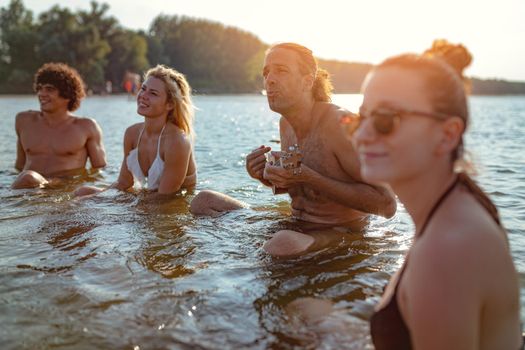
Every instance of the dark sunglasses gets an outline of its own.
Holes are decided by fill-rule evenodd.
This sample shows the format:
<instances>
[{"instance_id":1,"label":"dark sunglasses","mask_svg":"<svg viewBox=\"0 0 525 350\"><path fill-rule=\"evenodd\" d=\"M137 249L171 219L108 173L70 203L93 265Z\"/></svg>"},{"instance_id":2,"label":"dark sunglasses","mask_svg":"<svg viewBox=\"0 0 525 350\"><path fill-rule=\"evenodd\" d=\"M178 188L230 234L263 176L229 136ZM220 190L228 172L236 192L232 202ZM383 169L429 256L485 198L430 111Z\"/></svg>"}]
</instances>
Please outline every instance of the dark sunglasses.
<instances>
[{"instance_id":1,"label":"dark sunglasses","mask_svg":"<svg viewBox=\"0 0 525 350\"><path fill-rule=\"evenodd\" d=\"M371 118L373 126L376 132L382 135L387 135L393 132L393 131L399 123L402 116L408 115L421 116L441 120L451 117L448 115L436 112L427 112L412 110L393 108L387 108L385 107L376 109L367 114L366 114L361 110L359 114L355 114L351 113L344 116L339 120L348 135L352 135L360 126L364 119Z\"/></svg>"}]
</instances>

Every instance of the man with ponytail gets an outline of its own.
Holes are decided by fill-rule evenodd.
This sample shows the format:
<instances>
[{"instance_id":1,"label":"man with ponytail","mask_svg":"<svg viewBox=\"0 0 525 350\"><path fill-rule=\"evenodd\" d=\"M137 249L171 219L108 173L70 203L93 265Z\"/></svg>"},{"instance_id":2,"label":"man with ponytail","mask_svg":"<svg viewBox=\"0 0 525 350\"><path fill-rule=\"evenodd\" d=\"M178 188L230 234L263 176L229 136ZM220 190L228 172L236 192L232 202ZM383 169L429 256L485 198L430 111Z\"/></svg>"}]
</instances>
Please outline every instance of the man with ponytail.
<instances>
[{"instance_id":1,"label":"man with ponytail","mask_svg":"<svg viewBox=\"0 0 525 350\"><path fill-rule=\"evenodd\" d=\"M332 86L327 72L319 67L310 49L296 43L281 43L270 47L266 53L263 71L264 82L270 109L281 115L280 124L281 150L276 152L263 145L251 152L246 159L246 168L250 176L281 193L288 193L291 198L291 211L294 221L291 228L279 231L264 245L264 249L273 256L286 257L301 254L324 246L335 241L339 242L345 233L359 231L366 225L368 213L391 217L396 211L395 199L386 188L365 183L360 177L358 160L349 140L340 128L340 119L351 112L331 103ZM192 202L191 209L194 214L210 214L243 206L230 198L211 191L202 191ZM266 160L269 153L277 159L289 151L298 149L302 158L293 169L283 167Z\"/></svg>"}]
</instances>

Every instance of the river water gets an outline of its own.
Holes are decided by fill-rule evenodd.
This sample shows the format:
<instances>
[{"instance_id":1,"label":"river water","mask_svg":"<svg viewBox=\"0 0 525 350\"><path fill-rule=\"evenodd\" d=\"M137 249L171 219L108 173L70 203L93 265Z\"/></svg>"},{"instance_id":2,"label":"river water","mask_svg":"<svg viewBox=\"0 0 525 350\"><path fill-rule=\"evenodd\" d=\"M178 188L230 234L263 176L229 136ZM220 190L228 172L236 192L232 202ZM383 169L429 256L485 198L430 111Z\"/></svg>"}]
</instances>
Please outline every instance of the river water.
<instances>
[{"instance_id":1,"label":"river water","mask_svg":"<svg viewBox=\"0 0 525 350\"><path fill-rule=\"evenodd\" d=\"M238 96L197 96L194 101L198 107L195 124L197 136L195 150L198 167L198 190L213 189L247 202L253 207L216 218L194 218L187 210L192 193L163 202L112 190L89 200L72 200L71 191L80 184L73 182L58 189L12 191L9 186L17 176L14 167L16 144L13 119L18 111L38 108L37 99L31 96L0 96L0 325L1 349L362 349L371 348L367 320L389 277L399 266L411 241L412 225L402 206L393 219L373 218L366 235L351 235L338 245L307 256L287 261L271 259L260 247L290 214L287 196L273 196L271 191L250 178L245 172L244 158L250 150L262 144L278 147L278 116L270 111L264 96L242 95ZM470 97L472 124L466 138L466 146L472 153L479 170L478 181L497 204L509 237L515 263L520 275L522 301L525 294L525 97ZM117 177L122 158L122 140L125 127L142 119L135 112L136 104L125 96L88 97L76 114L95 118L102 127L109 165L100 175L89 180L96 185L111 184ZM286 313L286 304L300 297L325 298L334 302L336 311L323 325L305 326ZM335 95L334 102L356 111L362 95ZM333 328L340 323L345 325L343 330Z\"/></svg>"}]
</instances>

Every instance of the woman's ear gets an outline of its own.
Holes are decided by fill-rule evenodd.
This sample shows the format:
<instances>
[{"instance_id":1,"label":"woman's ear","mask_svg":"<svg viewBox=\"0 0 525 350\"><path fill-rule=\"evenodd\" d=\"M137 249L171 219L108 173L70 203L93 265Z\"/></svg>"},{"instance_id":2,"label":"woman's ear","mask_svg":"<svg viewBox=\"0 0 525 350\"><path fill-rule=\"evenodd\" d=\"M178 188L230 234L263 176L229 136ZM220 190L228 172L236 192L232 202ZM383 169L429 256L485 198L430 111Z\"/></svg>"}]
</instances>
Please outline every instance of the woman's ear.
<instances>
[{"instance_id":1,"label":"woman's ear","mask_svg":"<svg viewBox=\"0 0 525 350\"><path fill-rule=\"evenodd\" d=\"M438 154L449 154L457 148L459 144L465 128L465 124L463 120L459 117L452 117L447 119L441 123L441 129L442 133L440 142L437 149Z\"/></svg>"},{"instance_id":2,"label":"woman's ear","mask_svg":"<svg viewBox=\"0 0 525 350\"><path fill-rule=\"evenodd\" d=\"M168 101L166 102L167 110L169 111L173 111L175 109L175 105L171 99L170 101Z\"/></svg>"}]
</instances>

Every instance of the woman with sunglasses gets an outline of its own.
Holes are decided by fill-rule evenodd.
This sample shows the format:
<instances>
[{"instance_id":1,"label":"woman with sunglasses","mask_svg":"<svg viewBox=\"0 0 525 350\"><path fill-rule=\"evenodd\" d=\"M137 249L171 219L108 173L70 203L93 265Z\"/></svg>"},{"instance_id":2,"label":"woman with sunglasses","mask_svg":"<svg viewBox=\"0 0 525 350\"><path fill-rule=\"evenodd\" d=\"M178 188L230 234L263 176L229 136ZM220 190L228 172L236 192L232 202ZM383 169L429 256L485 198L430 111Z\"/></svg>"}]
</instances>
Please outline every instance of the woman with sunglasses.
<instances>
[{"instance_id":1,"label":"woman with sunglasses","mask_svg":"<svg viewBox=\"0 0 525 350\"><path fill-rule=\"evenodd\" d=\"M415 223L415 236L401 269L392 277L371 320L371 335L376 349L519 349L522 345L519 308L519 285L507 238L496 208L491 201L466 173L457 170L463 155L463 135L468 122L468 111L462 71L472 59L465 47L440 40L422 55L407 54L390 58L379 65L369 74L363 86L364 97L359 118L349 117L346 121L360 159L362 176L367 182L390 185ZM354 130L355 122L360 125Z\"/></svg>"}]
</instances>

